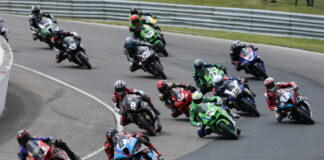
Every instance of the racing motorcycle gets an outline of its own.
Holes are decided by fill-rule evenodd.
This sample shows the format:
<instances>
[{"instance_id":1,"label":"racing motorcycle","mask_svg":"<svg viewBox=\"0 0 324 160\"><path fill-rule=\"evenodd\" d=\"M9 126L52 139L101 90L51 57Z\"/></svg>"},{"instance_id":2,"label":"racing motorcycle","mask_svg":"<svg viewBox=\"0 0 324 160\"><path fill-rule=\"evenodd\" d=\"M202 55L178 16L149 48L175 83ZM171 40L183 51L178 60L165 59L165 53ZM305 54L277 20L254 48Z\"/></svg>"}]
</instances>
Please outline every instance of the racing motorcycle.
<instances>
[{"instance_id":1,"label":"racing motorcycle","mask_svg":"<svg viewBox=\"0 0 324 160\"><path fill-rule=\"evenodd\" d=\"M171 90L171 97L174 102L174 105L177 109L179 111L186 115L186 117L187 117L191 116L189 115L190 107L192 99L192 95L193 91L188 90L184 90L186 89L180 87L176 87Z\"/></svg>"},{"instance_id":2,"label":"racing motorcycle","mask_svg":"<svg viewBox=\"0 0 324 160\"><path fill-rule=\"evenodd\" d=\"M89 64L89 59L87 55L81 50L81 45L80 40L78 40L74 37L76 36L68 36L63 39L63 47L64 47L66 51L64 54L66 54L65 57L66 55L68 59L71 63L71 61L79 65L80 66L85 66L89 69L93 68L92 67L90 63ZM74 32L73 34L76 35L78 35Z\"/></svg>"},{"instance_id":3,"label":"racing motorcycle","mask_svg":"<svg viewBox=\"0 0 324 160\"><path fill-rule=\"evenodd\" d=\"M219 69L215 67L211 67L207 68L207 71L204 76L205 81L207 85L207 89L208 88L210 89L214 87L213 80L215 76L219 75L223 77L224 76L226 76L226 73L222 70Z\"/></svg>"},{"instance_id":4,"label":"racing motorcycle","mask_svg":"<svg viewBox=\"0 0 324 160\"><path fill-rule=\"evenodd\" d=\"M166 46L166 40L165 42L164 36L162 32L160 27L158 25L157 17L155 16L156 17L146 16L142 16L144 20L144 24L152 24L158 28L158 29L155 30L161 35L161 40Z\"/></svg>"},{"instance_id":5,"label":"racing motorcycle","mask_svg":"<svg viewBox=\"0 0 324 160\"><path fill-rule=\"evenodd\" d=\"M246 73L254 75L256 77L263 77L264 79L268 78L267 74L266 74L264 66L260 56L259 56L257 51L252 51L254 50L250 47L244 47L246 48L242 48L240 55L242 61L241 65L243 65L244 69L246 72Z\"/></svg>"},{"instance_id":6,"label":"racing motorcycle","mask_svg":"<svg viewBox=\"0 0 324 160\"><path fill-rule=\"evenodd\" d=\"M141 99L138 95L134 94L129 94L127 95L126 95L123 101L123 105L124 105L127 116L132 122L139 126L139 128L146 130L149 134L153 136L156 135L156 132L160 132L162 128L160 122L158 115L155 114L151 106L146 102L141 100Z\"/></svg>"},{"instance_id":7,"label":"racing motorcycle","mask_svg":"<svg viewBox=\"0 0 324 160\"><path fill-rule=\"evenodd\" d=\"M7 42L8 42L8 36L7 38L8 29L4 28L3 25L3 20L0 20L0 35L4 37Z\"/></svg>"},{"instance_id":8,"label":"racing motorcycle","mask_svg":"<svg viewBox=\"0 0 324 160\"><path fill-rule=\"evenodd\" d=\"M310 104L308 101L308 98L299 96L294 89L280 89L276 91L276 98L278 103L278 107L281 112L282 115L286 115L291 120L293 120L310 124L314 124L315 123L313 119L312 118L312 113L311 109Z\"/></svg>"},{"instance_id":9,"label":"racing motorcycle","mask_svg":"<svg viewBox=\"0 0 324 160\"><path fill-rule=\"evenodd\" d=\"M165 47L165 43L163 43L162 39L160 34L150 26L145 24L144 24L140 34L140 38L147 41L148 42L152 44L154 49L157 53L162 53L166 58L168 55L168 53Z\"/></svg>"},{"instance_id":10,"label":"racing motorcycle","mask_svg":"<svg viewBox=\"0 0 324 160\"><path fill-rule=\"evenodd\" d=\"M117 142L115 145L114 149L115 151L114 156L114 160L163 160L163 158L158 156L158 155L155 151L151 149L147 146L139 142L137 138L126 135L117 140Z\"/></svg>"},{"instance_id":11,"label":"racing motorcycle","mask_svg":"<svg viewBox=\"0 0 324 160\"><path fill-rule=\"evenodd\" d=\"M217 106L213 103L202 103L198 109L199 109L198 114L201 119L202 119L202 123L206 126L207 126L215 133L224 137L225 137L237 140L240 134L240 130L237 126L235 122L229 114L222 107L218 106Z\"/></svg>"},{"instance_id":12,"label":"racing motorcycle","mask_svg":"<svg viewBox=\"0 0 324 160\"><path fill-rule=\"evenodd\" d=\"M152 74L163 79L166 79L167 77L164 72L163 69L164 69L162 64L160 60L158 55L156 54L154 50L152 50L148 47L144 46L140 46L139 48L138 46L138 52L139 54L137 55L140 61L139 64L143 70L144 71Z\"/></svg>"},{"instance_id":13,"label":"racing motorcycle","mask_svg":"<svg viewBox=\"0 0 324 160\"><path fill-rule=\"evenodd\" d=\"M227 80L225 83L224 81L225 89L222 94L225 96L228 101L228 106L231 108L235 107L234 108L239 111L247 112L254 115L254 116L259 117L260 115L255 104L255 100L247 95L252 95L249 89L245 88L244 85L245 84L240 83L236 80Z\"/></svg>"},{"instance_id":14,"label":"racing motorcycle","mask_svg":"<svg viewBox=\"0 0 324 160\"><path fill-rule=\"evenodd\" d=\"M41 42L42 41L43 41L48 44L51 49L52 47L53 49L54 45L51 40L54 35L54 28L56 27L56 23L52 21L52 20L48 18L45 18L41 20L42 21L38 23L38 25L40 29L40 35L38 36Z\"/></svg>"},{"instance_id":15,"label":"racing motorcycle","mask_svg":"<svg viewBox=\"0 0 324 160\"><path fill-rule=\"evenodd\" d=\"M28 156L30 160L70 160L70 159L67 153L63 150L53 145L49 145L40 140L29 140L26 145L27 153L28 151Z\"/></svg>"}]
</instances>

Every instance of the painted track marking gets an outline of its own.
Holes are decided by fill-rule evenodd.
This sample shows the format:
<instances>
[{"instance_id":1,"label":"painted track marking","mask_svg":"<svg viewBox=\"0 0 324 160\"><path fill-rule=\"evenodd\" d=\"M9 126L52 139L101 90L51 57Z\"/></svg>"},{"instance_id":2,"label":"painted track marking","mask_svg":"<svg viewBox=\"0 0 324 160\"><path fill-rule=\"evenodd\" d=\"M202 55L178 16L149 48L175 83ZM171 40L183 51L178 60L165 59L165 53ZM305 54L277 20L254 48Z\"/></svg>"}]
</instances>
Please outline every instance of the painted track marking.
<instances>
[{"instance_id":1,"label":"painted track marking","mask_svg":"<svg viewBox=\"0 0 324 160\"><path fill-rule=\"evenodd\" d=\"M117 123L117 127L118 131L122 131L123 129L119 122L120 116L120 115L115 113L113 108L98 98L93 95L82 90L72 85L66 83L62 81L51 76L47 75L43 73L32 69L25 66L24 66L17 64L14 63L13 65L18 67L32 72L47 78L53 81L65 86L83 94L89 97L95 101L109 109L113 114ZM104 150L104 147L102 147L83 157L82 160L85 160L94 156L100 152Z\"/></svg>"}]
</instances>

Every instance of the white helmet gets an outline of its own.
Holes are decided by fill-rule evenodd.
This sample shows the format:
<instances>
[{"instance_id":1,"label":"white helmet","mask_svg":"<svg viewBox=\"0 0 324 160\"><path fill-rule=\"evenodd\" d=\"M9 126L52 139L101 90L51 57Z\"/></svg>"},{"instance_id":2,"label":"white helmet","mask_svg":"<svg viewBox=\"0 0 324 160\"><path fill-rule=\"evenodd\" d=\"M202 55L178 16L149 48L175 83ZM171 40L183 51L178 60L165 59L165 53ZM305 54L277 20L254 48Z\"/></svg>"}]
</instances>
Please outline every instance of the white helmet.
<instances>
[{"instance_id":1,"label":"white helmet","mask_svg":"<svg viewBox=\"0 0 324 160\"><path fill-rule=\"evenodd\" d=\"M212 81L215 87L222 87L224 84L223 76L219 75L217 75L213 77Z\"/></svg>"},{"instance_id":2,"label":"white helmet","mask_svg":"<svg viewBox=\"0 0 324 160\"><path fill-rule=\"evenodd\" d=\"M194 104L198 105L202 102L203 98L203 94L199 91L197 91L193 93L192 96L192 100Z\"/></svg>"},{"instance_id":3,"label":"white helmet","mask_svg":"<svg viewBox=\"0 0 324 160\"><path fill-rule=\"evenodd\" d=\"M114 84L114 88L117 93L117 94L122 95L123 95L123 94L125 90L125 82L122 80L117 80Z\"/></svg>"}]
</instances>

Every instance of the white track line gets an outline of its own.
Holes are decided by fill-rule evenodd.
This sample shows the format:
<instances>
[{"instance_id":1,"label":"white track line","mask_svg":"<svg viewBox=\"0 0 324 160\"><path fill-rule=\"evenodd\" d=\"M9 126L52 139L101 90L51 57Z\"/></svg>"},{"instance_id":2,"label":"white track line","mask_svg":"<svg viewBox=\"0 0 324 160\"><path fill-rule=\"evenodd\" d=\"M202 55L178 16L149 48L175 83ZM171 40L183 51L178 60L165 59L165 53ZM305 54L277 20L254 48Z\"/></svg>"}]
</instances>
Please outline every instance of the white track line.
<instances>
[{"instance_id":1,"label":"white track line","mask_svg":"<svg viewBox=\"0 0 324 160\"><path fill-rule=\"evenodd\" d=\"M45 77L49 79L65 86L83 94L89 97L107 108L113 113L117 123L117 127L118 131L122 131L123 129L119 122L120 118L120 115L115 113L113 108L98 98L76 87L66 83L60 80L45 74L27 67L17 64L14 63L14 65L20 68L33 72L37 74ZM83 157L82 160L85 160L92 157L100 152L104 150L104 146L93 152Z\"/></svg>"}]
</instances>

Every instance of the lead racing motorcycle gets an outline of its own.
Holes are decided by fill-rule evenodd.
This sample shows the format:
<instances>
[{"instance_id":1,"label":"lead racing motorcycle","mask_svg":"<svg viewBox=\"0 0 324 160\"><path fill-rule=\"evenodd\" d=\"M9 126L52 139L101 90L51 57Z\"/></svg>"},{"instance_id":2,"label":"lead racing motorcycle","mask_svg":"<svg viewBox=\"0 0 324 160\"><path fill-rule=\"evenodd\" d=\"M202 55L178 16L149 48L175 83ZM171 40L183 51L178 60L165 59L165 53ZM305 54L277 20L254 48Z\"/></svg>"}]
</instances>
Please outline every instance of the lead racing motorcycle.
<instances>
[{"instance_id":1,"label":"lead racing motorcycle","mask_svg":"<svg viewBox=\"0 0 324 160\"><path fill-rule=\"evenodd\" d=\"M152 50L148 47L144 46L140 46L139 48L138 46L138 52L139 54L137 55L140 61L139 64L143 70L143 71L148 72L160 78L165 79L167 78L163 70L164 70L163 66L158 55L156 54L154 50Z\"/></svg>"},{"instance_id":2,"label":"lead racing motorcycle","mask_svg":"<svg viewBox=\"0 0 324 160\"><path fill-rule=\"evenodd\" d=\"M189 116L190 107L192 99L192 94L195 90L194 91L188 90L183 89L185 88L180 87L176 87L171 90L171 97L177 110L181 112L187 116L185 117L189 117L190 115Z\"/></svg>"},{"instance_id":3,"label":"lead racing motorcycle","mask_svg":"<svg viewBox=\"0 0 324 160\"><path fill-rule=\"evenodd\" d=\"M158 156L158 155L155 151L151 149L147 146L139 142L137 138L126 135L117 140L117 142L115 145L114 149L115 151L114 156L114 160L163 160L163 158Z\"/></svg>"},{"instance_id":4,"label":"lead racing motorcycle","mask_svg":"<svg viewBox=\"0 0 324 160\"><path fill-rule=\"evenodd\" d=\"M228 113L221 107L217 106L213 103L203 103L197 108L199 109L198 114L201 119L202 119L202 123L206 126L207 126L215 133L224 137L225 137L237 140L240 134L240 129L237 127L236 123Z\"/></svg>"},{"instance_id":5,"label":"lead racing motorcycle","mask_svg":"<svg viewBox=\"0 0 324 160\"><path fill-rule=\"evenodd\" d=\"M162 36L155 30L151 26L144 24L140 33L140 38L152 44L154 49L157 53L162 53L166 58L168 55L168 53L165 47L165 43L163 43L162 38Z\"/></svg>"},{"instance_id":6,"label":"lead racing motorcycle","mask_svg":"<svg viewBox=\"0 0 324 160\"><path fill-rule=\"evenodd\" d=\"M150 16L146 16L142 15L142 16L144 20L144 24L152 24L156 27L153 27L157 29L156 30L159 34L162 42L166 45L166 42L164 38L164 34L162 33L161 29L158 25L158 23L157 16L152 17Z\"/></svg>"},{"instance_id":7,"label":"lead racing motorcycle","mask_svg":"<svg viewBox=\"0 0 324 160\"><path fill-rule=\"evenodd\" d=\"M63 150L53 145L49 145L40 140L29 140L26 145L26 147L28 154L28 158L31 160L70 160L70 159L67 153Z\"/></svg>"},{"instance_id":8,"label":"lead racing motorcycle","mask_svg":"<svg viewBox=\"0 0 324 160\"><path fill-rule=\"evenodd\" d=\"M162 128L158 115L154 113L154 112L151 106L146 102L141 100L141 99L138 95L134 94L129 94L127 95L126 95L123 101L123 105L124 105L127 116L132 122L139 126L139 128L146 130L149 134L153 136L156 135L156 132L160 132Z\"/></svg>"},{"instance_id":9,"label":"lead racing motorcycle","mask_svg":"<svg viewBox=\"0 0 324 160\"><path fill-rule=\"evenodd\" d=\"M268 77L265 71L265 66L264 68L263 62L257 51L252 51L254 50L250 47L244 47L246 48L242 48L240 55L242 61L241 65L243 65L244 69L246 72L246 73L254 75L256 77L261 77L265 79Z\"/></svg>"},{"instance_id":10,"label":"lead racing motorcycle","mask_svg":"<svg viewBox=\"0 0 324 160\"><path fill-rule=\"evenodd\" d=\"M300 96L294 89L288 88L290 89L280 89L276 91L276 97L278 105L279 110L278 108L277 112L281 112L281 115L287 116L290 120L294 120L298 122L302 122L310 124L314 124L315 123L313 119L312 118L312 113L310 105L308 98Z\"/></svg>"},{"instance_id":11,"label":"lead racing motorcycle","mask_svg":"<svg viewBox=\"0 0 324 160\"><path fill-rule=\"evenodd\" d=\"M65 53L69 61L71 62L71 61L79 65L80 66L85 66L89 69L93 68L92 67L90 63L89 64L89 59L87 55L82 51L81 46L80 40L78 40L74 37L76 36L68 36L63 39L63 46L65 49ZM77 33L73 33L76 35L77 35Z\"/></svg>"}]
</instances>

